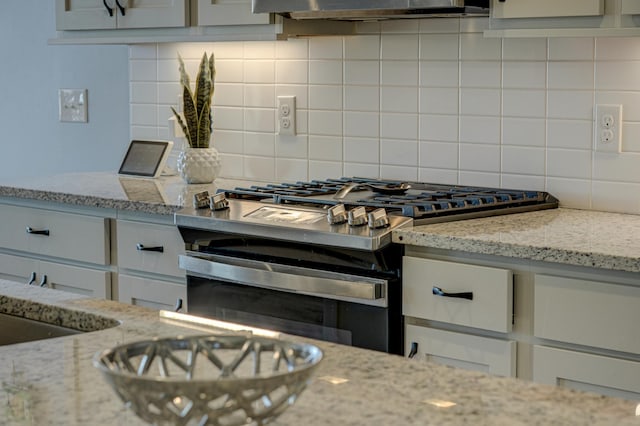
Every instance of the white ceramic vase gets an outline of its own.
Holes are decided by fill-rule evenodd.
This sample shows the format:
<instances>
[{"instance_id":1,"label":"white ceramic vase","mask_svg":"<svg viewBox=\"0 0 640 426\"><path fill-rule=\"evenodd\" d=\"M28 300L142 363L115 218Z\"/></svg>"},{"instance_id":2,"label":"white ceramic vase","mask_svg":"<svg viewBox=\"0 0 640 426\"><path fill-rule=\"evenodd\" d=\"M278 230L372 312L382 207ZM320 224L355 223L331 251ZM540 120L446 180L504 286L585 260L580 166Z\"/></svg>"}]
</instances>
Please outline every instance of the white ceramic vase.
<instances>
[{"instance_id":1,"label":"white ceramic vase","mask_svg":"<svg viewBox=\"0 0 640 426\"><path fill-rule=\"evenodd\" d=\"M194 148L185 146L178 156L177 163L177 168L179 173L185 182L189 184L204 184L213 182L219 175L221 167L220 155L216 149L212 147L206 148Z\"/></svg>"}]
</instances>

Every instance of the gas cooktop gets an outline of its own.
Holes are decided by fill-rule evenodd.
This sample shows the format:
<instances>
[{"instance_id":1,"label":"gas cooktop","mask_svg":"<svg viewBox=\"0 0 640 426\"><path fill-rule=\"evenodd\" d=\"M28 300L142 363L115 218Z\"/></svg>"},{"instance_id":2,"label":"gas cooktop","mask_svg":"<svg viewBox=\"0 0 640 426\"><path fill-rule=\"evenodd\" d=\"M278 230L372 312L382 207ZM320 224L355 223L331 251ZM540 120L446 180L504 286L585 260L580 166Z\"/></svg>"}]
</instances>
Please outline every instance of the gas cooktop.
<instances>
[{"instance_id":1,"label":"gas cooktop","mask_svg":"<svg viewBox=\"0 0 640 426\"><path fill-rule=\"evenodd\" d=\"M386 180L352 177L343 177L338 179L314 180L307 182L273 184L218 190L230 199L250 200L278 204L288 204L328 208L342 203L347 209L362 206L369 210L384 208L388 214L413 218L416 224L421 224L538 210L558 207L558 200L550 194L540 191L497 188ZM340 196L341 190L349 185L349 191L345 196Z\"/></svg>"}]
</instances>

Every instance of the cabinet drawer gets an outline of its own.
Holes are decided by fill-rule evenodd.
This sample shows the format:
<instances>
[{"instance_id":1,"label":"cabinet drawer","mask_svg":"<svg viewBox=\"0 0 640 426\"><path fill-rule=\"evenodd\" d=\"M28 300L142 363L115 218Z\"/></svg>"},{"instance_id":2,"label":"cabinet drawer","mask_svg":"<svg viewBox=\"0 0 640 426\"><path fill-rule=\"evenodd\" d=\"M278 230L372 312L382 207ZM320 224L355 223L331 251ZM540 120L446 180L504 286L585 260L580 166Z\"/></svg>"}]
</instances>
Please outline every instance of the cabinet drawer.
<instances>
[{"instance_id":1,"label":"cabinet drawer","mask_svg":"<svg viewBox=\"0 0 640 426\"><path fill-rule=\"evenodd\" d=\"M507 332L511 330L512 324L513 302L512 298L513 288L512 271L503 269L477 266L405 256L403 260L403 315L496 331ZM447 297L434 294L434 286L447 293L471 293L473 300L468 300L463 298Z\"/></svg>"},{"instance_id":2,"label":"cabinet drawer","mask_svg":"<svg viewBox=\"0 0 640 426\"><path fill-rule=\"evenodd\" d=\"M173 226L118 220L117 225L117 255L119 268L130 269L183 278L186 274L178 266L178 256L184 253L184 243L177 228Z\"/></svg>"},{"instance_id":3,"label":"cabinet drawer","mask_svg":"<svg viewBox=\"0 0 640 426\"><path fill-rule=\"evenodd\" d=\"M621 398L636 400L640 399L640 362L625 360L603 356L535 345L533 351L534 362L533 377L534 382L556 385Z\"/></svg>"},{"instance_id":4,"label":"cabinet drawer","mask_svg":"<svg viewBox=\"0 0 640 426\"><path fill-rule=\"evenodd\" d=\"M166 282L136 277L124 274L119 274L119 301L125 303L157 309L174 310L179 298L182 300L182 311L187 311L186 300L186 285L182 284Z\"/></svg>"},{"instance_id":5,"label":"cabinet drawer","mask_svg":"<svg viewBox=\"0 0 640 426\"><path fill-rule=\"evenodd\" d=\"M633 353L640 353L640 288L601 282L567 278L537 274L535 280L534 333L537 337Z\"/></svg>"},{"instance_id":6,"label":"cabinet drawer","mask_svg":"<svg viewBox=\"0 0 640 426\"><path fill-rule=\"evenodd\" d=\"M480 371L503 376L515 377L516 371L516 341L502 340L440 330L408 324L406 324L406 340L405 354L409 354L412 343L417 343L417 349L416 358L475 371Z\"/></svg>"},{"instance_id":7,"label":"cabinet drawer","mask_svg":"<svg viewBox=\"0 0 640 426\"><path fill-rule=\"evenodd\" d=\"M60 290L88 296L101 299L111 299L111 279L110 272L58 264L49 262L39 261L39 267L38 282L42 282L44 278L48 287Z\"/></svg>"},{"instance_id":8,"label":"cabinet drawer","mask_svg":"<svg viewBox=\"0 0 640 426\"><path fill-rule=\"evenodd\" d=\"M97 217L7 205L1 205L0 210L3 232L0 233L0 246L7 248L45 255L104 265L109 264L109 248L107 235L108 223L106 219Z\"/></svg>"}]
</instances>

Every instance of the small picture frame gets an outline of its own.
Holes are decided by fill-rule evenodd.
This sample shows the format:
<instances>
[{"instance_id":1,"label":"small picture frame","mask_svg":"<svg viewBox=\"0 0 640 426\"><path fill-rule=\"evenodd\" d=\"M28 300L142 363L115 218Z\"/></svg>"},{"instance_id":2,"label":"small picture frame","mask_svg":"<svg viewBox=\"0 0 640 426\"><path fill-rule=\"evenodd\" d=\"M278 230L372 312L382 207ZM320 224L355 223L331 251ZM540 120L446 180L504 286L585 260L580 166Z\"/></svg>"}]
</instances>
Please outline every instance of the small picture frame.
<instances>
[{"instance_id":1,"label":"small picture frame","mask_svg":"<svg viewBox=\"0 0 640 426\"><path fill-rule=\"evenodd\" d=\"M173 146L173 142L160 140L132 140L120 166L118 173L119 175L156 178L161 175L165 167L166 162Z\"/></svg>"}]
</instances>

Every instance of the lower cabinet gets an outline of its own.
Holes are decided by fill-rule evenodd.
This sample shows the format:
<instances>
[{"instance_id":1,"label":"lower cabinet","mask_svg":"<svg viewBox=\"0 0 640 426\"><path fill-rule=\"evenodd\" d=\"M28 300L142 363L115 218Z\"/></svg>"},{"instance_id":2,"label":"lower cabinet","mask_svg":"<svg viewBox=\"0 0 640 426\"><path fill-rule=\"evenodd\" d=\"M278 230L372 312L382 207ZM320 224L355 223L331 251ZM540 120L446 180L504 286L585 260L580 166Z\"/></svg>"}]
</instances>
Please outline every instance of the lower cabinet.
<instances>
[{"instance_id":1,"label":"lower cabinet","mask_svg":"<svg viewBox=\"0 0 640 426\"><path fill-rule=\"evenodd\" d=\"M511 340L503 340L447 331L407 324L405 328L406 343L405 348L405 354L411 354L415 358L470 370L481 371L501 376L516 377L516 342ZM412 349L416 352L413 355Z\"/></svg>"},{"instance_id":2,"label":"lower cabinet","mask_svg":"<svg viewBox=\"0 0 640 426\"><path fill-rule=\"evenodd\" d=\"M186 300L186 285L184 284L160 281L156 279L147 279L124 274L119 274L119 301L125 303L157 309L174 310L181 307L181 311L187 311Z\"/></svg>"},{"instance_id":3,"label":"lower cabinet","mask_svg":"<svg viewBox=\"0 0 640 426\"><path fill-rule=\"evenodd\" d=\"M550 384L579 390L599 393L605 395L634 400L640 400L640 362L581 352L539 345L535 345L533 354L534 358L534 369L533 380L540 383Z\"/></svg>"},{"instance_id":4,"label":"lower cabinet","mask_svg":"<svg viewBox=\"0 0 640 426\"><path fill-rule=\"evenodd\" d=\"M5 254L0 254L0 277L15 281L23 282L27 285L36 285L75 293L102 299L111 299L111 273L107 271L81 267L40 260Z\"/></svg>"}]
</instances>

